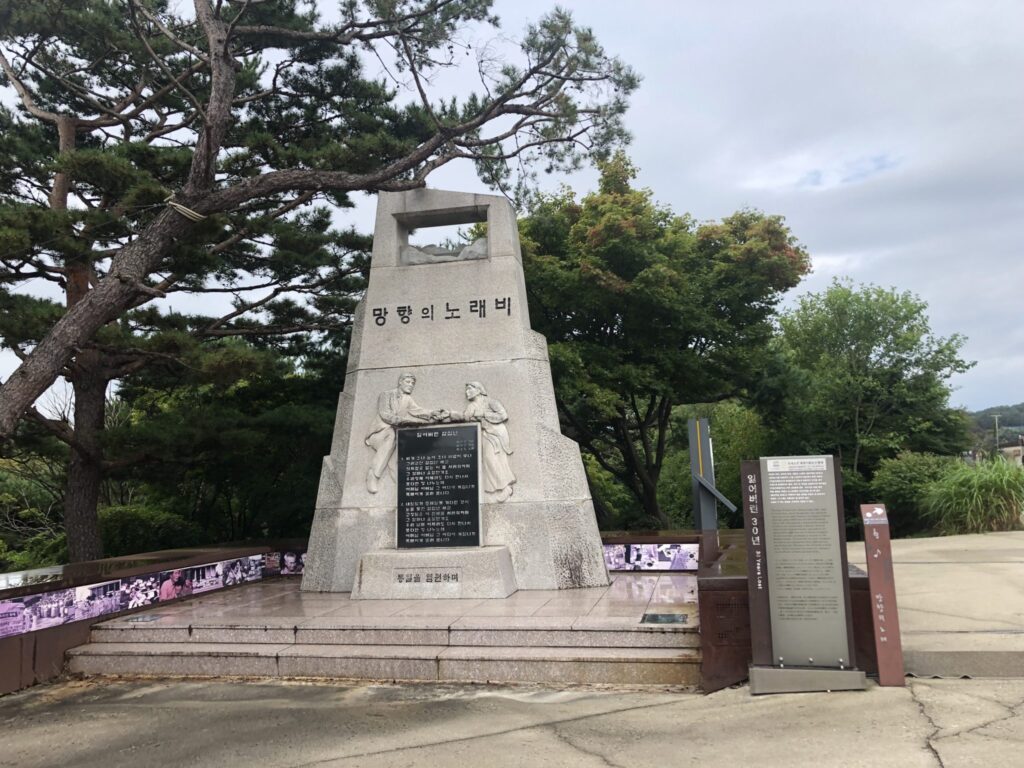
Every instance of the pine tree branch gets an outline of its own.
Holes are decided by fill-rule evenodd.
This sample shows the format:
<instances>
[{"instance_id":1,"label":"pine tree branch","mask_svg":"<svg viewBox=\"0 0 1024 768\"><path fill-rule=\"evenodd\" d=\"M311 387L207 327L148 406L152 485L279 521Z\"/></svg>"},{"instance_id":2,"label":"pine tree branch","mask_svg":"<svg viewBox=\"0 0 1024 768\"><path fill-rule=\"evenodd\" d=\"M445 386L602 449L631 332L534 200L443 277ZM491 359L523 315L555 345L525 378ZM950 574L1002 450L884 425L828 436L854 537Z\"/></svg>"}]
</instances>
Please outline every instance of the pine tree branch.
<instances>
[{"instance_id":1,"label":"pine tree branch","mask_svg":"<svg viewBox=\"0 0 1024 768\"><path fill-rule=\"evenodd\" d=\"M369 42L394 35L397 28L404 25L407 31L414 29L417 23L452 4L456 0L441 0L427 4L422 10L391 18L370 20L359 22L352 20L335 30L300 30L270 25L240 25L235 27L234 34L240 36L279 37L283 39L304 42L333 42L343 46L355 42Z\"/></svg>"},{"instance_id":2,"label":"pine tree branch","mask_svg":"<svg viewBox=\"0 0 1024 768\"><path fill-rule=\"evenodd\" d=\"M129 0L130 6L136 11L140 13L148 19L163 35L180 48L192 54L205 63L209 63L209 57L203 50L183 40L179 37L160 19L158 15L150 11L145 5L138 2L138 0Z\"/></svg>"},{"instance_id":3,"label":"pine tree branch","mask_svg":"<svg viewBox=\"0 0 1024 768\"><path fill-rule=\"evenodd\" d=\"M136 34L136 38L140 41L152 60L163 73L189 101L198 115L202 117L204 124L209 122L200 100L186 87L182 81L177 80L164 61L153 49L139 24L135 13L136 7L135 2L129 2L129 17L132 27ZM209 63L208 57L204 63Z\"/></svg>"},{"instance_id":4,"label":"pine tree branch","mask_svg":"<svg viewBox=\"0 0 1024 768\"><path fill-rule=\"evenodd\" d=\"M83 455L92 458L96 458L94 454L83 446L76 438L75 431L67 421L48 418L38 411L34 406L30 406L25 413L26 417L30 422L35 423L73 449Z\"/></svg>"},{"instance_id":5,"label":"pine tree branch","mask_svg":"<svg viewBox=\"0 0 1024 768\"><path fill-rule=\"evenodd\" d=\"M61 116L56 113L45 110L39 107L29 90L18 77L2 50L0 48L0 67L16 92L26 110L35 117L46 122L56 125Z\"/></svg>"},{"instance_id":6,"label":"pine tree branch","mask_svg":"<svg viewBox=\"0 0 1024 768\"><path fill-rule=\"evenodd\" d=\"M197 331L193 335L200 338L207 337L213 338L234 337L254 337L277 336L319 331L337 331L349 326L349 322L341 323L314 323L277 326L259 326L226 328Z\"/></svg>"},{"instance_id":7,"label":"pine tree branch","mask_svg":"<svg viewBox=\"0 0 1024 768\"><path fill-rule=\"evenodd\" d=\"M105 460L101 463L102 469L105 474L134 467L143 464L155 463L166 461L162 458L147 452L142 452L128 457L124 457L114 460Z\"/></svg>"}]
</instances>

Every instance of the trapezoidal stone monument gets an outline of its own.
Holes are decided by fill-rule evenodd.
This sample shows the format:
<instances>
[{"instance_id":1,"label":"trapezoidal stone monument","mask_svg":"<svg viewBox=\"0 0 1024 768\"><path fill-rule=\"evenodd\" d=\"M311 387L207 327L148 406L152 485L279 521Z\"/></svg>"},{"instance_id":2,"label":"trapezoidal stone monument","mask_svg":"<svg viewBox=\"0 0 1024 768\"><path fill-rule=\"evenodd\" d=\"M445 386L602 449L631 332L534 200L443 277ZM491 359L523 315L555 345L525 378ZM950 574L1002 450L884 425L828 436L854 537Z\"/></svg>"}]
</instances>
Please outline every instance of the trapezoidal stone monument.
<instances>
[{"instance_id":1,"label":"trapezoidal stone monument","mask_svg":"<svg viewBox=\"0 0 1024 768\"><path fill-rule=\"evenodd\" d=\"M607 585L602 546L578 446L560 432L545 339L530 328L516 220L510 204L502 197L424 190L379 195L369 285L356 316L344 389L340 397L330 454L324 459L302 590L352 592L353 598L504 597L518 589L563 589ZM487 237L458 250L409 245L411 229L486 221Z\"/></svg>"}]
</instances>

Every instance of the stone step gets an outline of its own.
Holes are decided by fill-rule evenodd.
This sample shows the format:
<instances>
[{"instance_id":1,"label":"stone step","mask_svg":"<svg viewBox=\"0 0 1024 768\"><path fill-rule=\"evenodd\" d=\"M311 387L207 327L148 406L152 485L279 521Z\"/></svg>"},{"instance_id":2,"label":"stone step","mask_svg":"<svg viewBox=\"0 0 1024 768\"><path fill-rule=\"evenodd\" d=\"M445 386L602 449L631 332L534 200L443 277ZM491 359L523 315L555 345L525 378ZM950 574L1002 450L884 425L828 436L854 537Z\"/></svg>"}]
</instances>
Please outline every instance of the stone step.
<instances>
[{"instance_id":1,"label":"stone step","mask_svg":"<svg viewBox=\"0 0 1024 768\"><path fill-rule=\"evenodd\" d=\"M991 631L909 631L903 633L903 647L904 663L907 674L921 677L1024 678L1024 630Z\"/></svg>"},{"instance_id":2,"label":"stone step","mask_svg":"<svg viewBox=\"0 0 1024 768\"><path fill-rule=\"evenodd\" d=\"M692 648L700 646L697 628L681 625L643 625L631 620L608 618L579 618L568 624L563 620L534 617L509 618L467 617L456 619L441 617L340 617L300 619L288 626L282 621L250 620L229 623L222 620L197 621L167 617L146 624L122 619L95 625L91 634L92 643L284 644L343 645L563 647L618 648Z\"/></svg>"},{"instance_id":3,"label":"stone step","mask_svg":"<svg viewBox=\"0 0 1024 768\"><path fill-rule=\"evenodd\" d=\"M190 642L180 643L139 643L105 642L77 647L68 652L70 672L87 675L148 675L194 677L234 676L365 679L378 680L651 685L697 686L699 679L699 650L686 648L519 647L497 646L475 647L438 645L389 645L285 644L263 643L239 644Z\"/></svg>"}]
</instances>

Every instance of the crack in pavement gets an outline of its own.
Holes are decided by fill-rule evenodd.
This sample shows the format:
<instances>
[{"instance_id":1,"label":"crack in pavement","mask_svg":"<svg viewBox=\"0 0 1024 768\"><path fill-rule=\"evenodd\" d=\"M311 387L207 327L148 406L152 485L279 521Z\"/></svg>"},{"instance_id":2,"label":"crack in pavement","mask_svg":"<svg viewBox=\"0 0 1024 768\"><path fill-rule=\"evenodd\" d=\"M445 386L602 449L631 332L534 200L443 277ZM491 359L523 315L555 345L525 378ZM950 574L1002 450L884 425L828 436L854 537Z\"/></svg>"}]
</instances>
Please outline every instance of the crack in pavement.
<instances>
[{"instance_id":1,"label":"crack in pavement","mask_svg":"<svg viewBox=\"0 0 1024 768\"><path fill-rule=\"evenodd\" d=\"M602 763L610 768L627 768L627 767L617 763L612 762L607 756L597 751L585 749L575 743L565 734L559 729L558 724L554 724L550 727L552 732L558 740L580 753L600 759Z\"/></svg>"},{"instance_id":2,"label":"crack in pavement","mask_svg":"<svg viewBox=\"0 0 1024 768\"><path fill-rule=\"evenodd\" d=\"M909 686L912 698L917 705L921 714L934 729L926 738L926 744L942 768L944 764L935 745L939 742L958 738L969 735L975 735L987 739L998 739L998 737L980 732L994 725L1011 720L1021 715L1024 710L1024 699L1007 704L1001 701L984 696L980 696L960 691L965 695L977 700L994 705L1005 711L1002 715L993 717L973 726L942 735L938 735L945 728L940 728L928 712L925 704L918 696L918 689L925 690L935 690L932 686L919 682L912 682Z\"/></svg>"},{"instance_id":3,"label":"crack in pavement","mask_svg":"<svg viewBox=\"0 0 1024 768\"><path fill-rule=\"evenodd\" d=\"M940 768L945 768L944 763L938 751L933 743L933 741L941 729L927 711L923 701L918 696L916 682L911 682L908 686L911 697L917 706L920 713L932 728L932 732L925 737L925 746L933 756Z\"/></svg>"},{"instance_id":4,"label":"crack in pavement","mask_svg":"<svg viewBox=\"0 0 1024 768\"><path fill-rule=\"evenodd\" d=\"M660 702L656 704L646 704L571 717L477 734L397 747L369 751L360 753L334 756L308 762L292 764L289 768L309 768L313 766L324 766L338 761L392 754L414 750L470 742L475 740L505 735L542 728L556 728L560 725L585 721L594 718L679 705L688 701L683 699L679 701Z\"/></svg>"},{"instance_id":5,"label":"crack in pavement","mask_svg":"<svg viewBox=\"0 0 1024 768\"><path fill-rule=\"evenodd\" d=\"M969 734L974 734L979 731L990 726L1013 719L1021 714L1019 710L1024 706L1024 700L1011 705L985 698L981 699L1005 709L1007 713L1003 716L993 718L987 721L958 732L941 737L938 740L963 736ZM985 738L995 738L984 734L977 734Z\"/></svg>"}]
</instances>

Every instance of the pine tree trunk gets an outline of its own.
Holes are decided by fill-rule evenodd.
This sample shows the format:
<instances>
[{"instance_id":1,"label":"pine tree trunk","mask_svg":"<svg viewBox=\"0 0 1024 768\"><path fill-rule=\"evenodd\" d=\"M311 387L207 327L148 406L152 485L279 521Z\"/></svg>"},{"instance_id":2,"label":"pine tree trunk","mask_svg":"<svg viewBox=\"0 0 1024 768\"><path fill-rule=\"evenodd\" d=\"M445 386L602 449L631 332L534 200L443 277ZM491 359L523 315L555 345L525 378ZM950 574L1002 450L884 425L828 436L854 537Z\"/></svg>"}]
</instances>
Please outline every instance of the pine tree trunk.
<instances>
[{"instance_id":1,"label":"pine tree trunk","mask_svg":"<svg viewBox=\"0 0 1024 768\"><path fill-rule=\"evenodd\" d=\"M100 371L98 352L87 350L79 353L73 383L75 398L75 431L76 445L71 448L64 508L64 519L70 563L99 559L104 555L99 526L97 508L102 478L102 433L104 425L107 379Z\"/></svg>"},{"instance_id":2,"label":"pine tree trunk","mask_svg":"<svg viewBox=\"0 0 1024 768\"><path fill-rule=\"evenodd\" d=\"M590 493L595 513L599 528L607 528L612 519L612 512L600 497L592 481L588 471L587 476L588 488Z\"/></svg>"}]
</instances>

